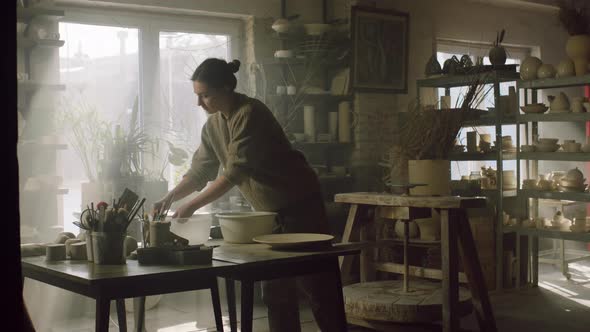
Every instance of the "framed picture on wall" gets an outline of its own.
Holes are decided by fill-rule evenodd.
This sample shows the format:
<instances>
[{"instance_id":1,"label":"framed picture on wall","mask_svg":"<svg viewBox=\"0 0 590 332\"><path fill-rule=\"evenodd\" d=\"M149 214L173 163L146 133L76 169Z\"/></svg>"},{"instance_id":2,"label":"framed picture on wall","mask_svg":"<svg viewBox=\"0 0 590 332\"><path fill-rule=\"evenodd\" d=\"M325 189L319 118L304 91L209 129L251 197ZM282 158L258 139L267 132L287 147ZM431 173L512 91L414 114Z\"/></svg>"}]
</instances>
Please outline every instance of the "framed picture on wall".
<instances>
[{"instance_id":1,"label":"framed picture on wall","mask_svg":"<svg viewBox=\"0 0 590 332\"><path fill-rule=\"evenodd\" d=\"M352 7L351 23L352 49L352 73L351 86L353 90L359 91L407 93L409 38L409 14L390 10L361 7Z\"/></svg>"}]
</instances>

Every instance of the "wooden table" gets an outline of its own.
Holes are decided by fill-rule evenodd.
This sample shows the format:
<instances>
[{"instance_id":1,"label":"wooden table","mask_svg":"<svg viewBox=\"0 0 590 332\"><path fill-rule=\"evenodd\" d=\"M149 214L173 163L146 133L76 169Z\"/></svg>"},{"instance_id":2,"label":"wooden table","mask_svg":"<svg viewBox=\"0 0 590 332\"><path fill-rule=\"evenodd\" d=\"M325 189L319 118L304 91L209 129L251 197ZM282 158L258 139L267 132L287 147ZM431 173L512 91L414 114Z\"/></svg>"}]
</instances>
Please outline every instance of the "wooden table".
<instances>
[{"instance_id":1,"label":"wooden table","mask_svg":"<svg viewBox=\"0 0 590 332\"><path fill-rule=\"evenodd\" d=\"M236 264L232 269L221 271L220 276L226 278L227 291L231 332L236 331L235 295L234 281L238 279L241 283L241 332L252 332L253 299L254 283L257 281L299 276L308 274L328 272L333 276L333 285L337 290L338 297L334 299L334 304L342 309L340 318L345 332L346 328L346 320L342 292L342 287L338 262L338 256L354 255L360 252L359 246L353 244L341 246L337 245L318 251L295 251L273 250L266 244L223 244L213 250L213 259Z\"/></svg>"},{"instance_id":2,"label":"wooden table","mask_svg":"<svg viewBox=\"0 0 590 332\"><path fill-rule=\"evenodd\" d=\"M163 266L151 266L139 265L137 261L130 260L124 265L98 265L85 261L74 261L70 260L50 262L45 261L45 256L22 258L21 263L23 276L96 299L96 311L95 332L107 332L109 323L109 309L111 300L117 300L117 307L120 331L126 331L126 325L123 299L133 297L138 298L153 295L211 288L216 321L219 330L223 330L221 320L217 321L221 316L221 310L216 280L217 275L222 274L231 269L235 264L219 261L214 261L207 265ZM136 322L143 322L143 308L136 310ZM138 331L143 331L143 326L136 326ZM210 287L215 283L215 289Z\"/></svg>"},{"instance_id":3,"label":"wooden table","mask_svg":"<svg viewBox=\"0 0 590 332\"><path fill-rule=\"evenodd\" d=\"M440 210L441 222L442 279L443 299L442 303L443 331L448 332L459 330L458 295L459 282L458 277L458 253L457 239L461 248L464 268L472 295L474 308L481 331L496 331L496 325L473 238L465 210L467 208L480 208L486 206L486 198L449 196L406 196L383 193L361 192L357 193L345 193L335 195L335 202L347 203L351 204L348 218L345 227L342 242L349 242L354 229L359 229L361 234L366 234L372 220L366 218L367 211L378 207L384 210L390 219L408 220L429 217L432 209ZM365 279L369 272L374 267L370 259L371 254L364 250L360 257L361 275L361 280ZM352 257L344 257L341 261L341 268L343 275L349 273ZM410 273L406 263L404 274L404 287L407 287L407 277Z\"/></svg>"}]
</instances>

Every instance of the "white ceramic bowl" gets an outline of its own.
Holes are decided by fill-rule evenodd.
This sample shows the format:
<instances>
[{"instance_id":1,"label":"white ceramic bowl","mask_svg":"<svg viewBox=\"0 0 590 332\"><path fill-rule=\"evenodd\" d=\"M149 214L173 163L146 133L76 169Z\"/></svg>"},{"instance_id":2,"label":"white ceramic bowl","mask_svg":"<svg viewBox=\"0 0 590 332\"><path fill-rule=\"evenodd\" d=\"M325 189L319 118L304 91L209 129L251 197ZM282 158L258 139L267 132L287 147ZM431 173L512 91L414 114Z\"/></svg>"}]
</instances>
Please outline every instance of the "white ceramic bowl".
<instances>
[{"instance_id":1,"label":"white ceramic bowl","mask_svg":"<svg viewBox=\"0 0 590 332\"><path fill-rule=\"evenodd\" d=\"M198 213L189 218L174 218L170 220L171 222L170 231L181 237L188 239L190 245L195 245L204 244L209 238L213 218L212 214L206 213Z\"/></svg>"},{"instance_id":2,"label":"white ceramic bowl","mask_svg":"<svg viewBox=\"0 0 590 332\"><path fill-rule=\"evenodd\" d=\"M329 30L331 26L328 24L304 24L304 28L307 34L309 35L318 36L323 34Z\"/></svg>"},{"instance_id":3,"label":"white ceramic bowl","mask_svg":"<svg viewBox=\"0 0 590 332\"><path fill-rule=\"evenodd\" d=\"M221 231L225 242L234 243L253 243L253 238L262 235L271 234L274 226L277 213L271 212L264 212L234 212L217 214L216 216L218 219L221 227Z\"/></svg>"},{"instance_id":4,"label":"white ceramic bowl","mask_svg":"<svg viewBox=\"0 0 590 332\"><path fill-rule=\"evenodd\" d=\"M558 150L560 146L557 144L535 144L535 147L536 151L541 152L554 152Z\"/></svg>"},{"instance_id":5,"label":"white ceramic bowl","mask_svg":"<svg viewBox=\"0 0 590 332\"><path fill-rule=\"evenodd\" d=\"M278 50L274 52L274 57L279 58L289 58L293 57L294 54L292 50Z\"/></svg>"},{"instance_id":6,"label":"white ceramic bowl","mask_svg":"<svg viewBox=\"0 0 590 332\"><path fill-rule=\"evenodd\" d=\"M289 23L287 19L284 19L280 18L282 19L278 19L272 24L271 28L275 31L279 33L284 33L288 32L289 28Z\"/></svg>"},{"instance_id":7,"label":"white ceramic bowl","mask_svg":"<svg viewBox=\"0 0 590 332\"><path fill-rule=\"evenodd\" d=\"M542 104L532 104L520 107L523 112L526 113L543 113L547 111L548 109L548 107L541 103Z\"/></svg>"},{"instance_id":8,"label":"white ceramic bowl","mask_svg":"<svg viewBox=\"0 0 590 332\"><path fill-rule=\"evenodd\" d=\"M543 145L547 145L558 144L556 143L560 140L556 138L540 138L539 137L538 142Z\"/></svg>"}]
</instances>

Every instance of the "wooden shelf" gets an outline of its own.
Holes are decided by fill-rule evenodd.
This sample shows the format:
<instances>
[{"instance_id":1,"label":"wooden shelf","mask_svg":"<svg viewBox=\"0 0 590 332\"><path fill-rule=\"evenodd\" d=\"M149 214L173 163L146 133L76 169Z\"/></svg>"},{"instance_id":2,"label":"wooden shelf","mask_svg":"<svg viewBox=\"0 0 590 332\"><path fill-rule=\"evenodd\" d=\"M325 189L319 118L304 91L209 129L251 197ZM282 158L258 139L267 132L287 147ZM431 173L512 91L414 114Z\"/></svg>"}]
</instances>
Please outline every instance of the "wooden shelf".
<instances>
[{"instance_id":1,"label":"wooden shelf","mask_svg":"<svg viewBox=\"0 0 590 332\"><path fill-rule=\"evenodd\" d=\"M521 152L518 157L522 160L541 160L564 161L590 161L590 153L580 152L573 153L571 152Z\"/></svg>"},{"instance_id":2,"label":"wooden shelf","mask_svg":"<svg viewBox=\"0 0 590 332\"><path fill-rule=\"evenodd\" d=\"M473 127L490 126L494 126L496 125L498 120L496 116L486 116L477 120L473 120L465 121L463 127ZM502 125L512 125L516 124L516 118L515 116L511 117L505 116L499 124Z\"/></svg>"},{"instance_id":3,"label":"wooden shelf","mask_svg":"<svg viewBox=\"0 0 590 332\"><path fill-rule=\"evenodd\" d=\"M537 114L520 114L516 117L519 123L528 122L581 122L590 121L590 113L586 112L586 113L553 113Z\"/></svg>"},{"instance_id":4,"label":"wooden shelf","mask_svg":"<svg viewBox=\"0 0 590 332\"><path fill-rule=\"evenodd\" d=\"M37 39L25 37L17 37L17 46L20 48L29 49L34 47L45 48L57 48L62 47L66 42L62 40L42 39Z\"/></svg>"},{"instance_id":5,"label":"wooden shelf","mask_svg":"<svg viewBox=\"0 0 590 332\"><path fill-rule=\"evenodd\" d=\"M517 81L517 89L523 88L526 89L534 89L555 88L572 87L577 86L590 85L590 74L582 76L576 76L560 78L552 78L532 80L526 80L528 81L520 80Z\"/></svg>"},{"instance_id":6,"label":"wooden shelf","mask_svg":"<svg viewBox=\"0 0 590 332\"><path fill-rule=\"evenodd\" d=\"M41 17L45 19L58 20L64 17L65 13L63 10L50 9L37 7L29 7L27 8L17 7L17 22L25 22L37 17Z\"/></svg>"},{"instance_id":7,"label":"wooden shelf","mask_svg":"<svg viewBox=\"0 0 590 332\"><path fill-rule=\"evenodd\" d=\"M438 77L427 78L417 80L417 87L444 88L448 88L466 86L472 84L477 78L481 79L484 84L490 84L496 81L501 82L508 82L517 80L519 77L519 73L512 71L502 71L497 70L493 71L485 72L477 74L457 75L445 75Z\"/></svg>"},{"instance_id":8,"label":"wooden shelf","mask_svg":"<svg viewBox=\"0 0 590 332\"><path fill-rule=\"evenodd\" d=\"M550 238L568 240L575 241L590 242L590 232L578 232L555 230L546 228L546 229L529 228L514 226L504 226L504 230L507 232L517 232L523 235L537 236L546 238Z\"/></svg>"},{"instance_id":9,"label":"wooden shelf","mask_svg":"<svg viewBox=\"0 0 590 332\"><path fill-rule=\"evenodd\" d=\"M462 153L453 153L449 155L449 159L453 161L494 161L498 160L499 155L495 152L483 153L476 153L464 152ZM502 160L516 160L516 153L502 153Z\"/></svg>"},{"instance_id":10,"label":"wooden shelf","mask_svg":"<svg viewBox=\"0 0 590 332\"><path fill-rule=\"evenodd\" d=\"M573 201L586 202L590 202L590 193L586 192L560 192L533 190L519 190L518 195L523 197L530 198L549 199L558 200Z\"/></svg>"},{"instance_id":11,"label":"wooden shelf","mask_svg":"<svg viewBox=\"0 0 590 332\"><path fill-rule=\"evenodd\" d=\"M482 195L487 197L496 198L501 194L501 197L516 197L517 195L517 191L516 189L512 190L504 190L500 191L497 189L482 189Z\"/></svg>"},{"instance_id":12,"label":"wooden shelf","mask_svg":"<svg viewBox=\"0 0 590 332\"><path fill-rule=\"evenodd\" d=\"M352 176L348 174L349 175L336 175L329 174L325 175L318 176L319 181L348 181L352 180Z\"/></svg>"},{"instance_id":13,"label":"wooden shelf","mask_svg":"<svg viewBox=\"0 0 590 332\"><path fill-rule=\"evenodd\" d=\"M408 245L417 246L439 246L441 242L440 240L422 240L418 238L410 238L408 242L410 244ZM381 247L385 247L393 245L403 245L403 241L404 242L402 238L393 238L391 239L381 239L376 241L376 246Z\"/></svg>"},{"instance_id":14,"label":"wooden shelf","mask_svg":"<svg viewBox=\"0 0 590 332\"><path fill-rule=\"evenodd\" d=\"M18 89L24 91L47 90L58 91L62 91L66 89L66 86L62 84L55 84L43 83L29 80L27 81L18 81Z\"/></svg>"}]
</instances>

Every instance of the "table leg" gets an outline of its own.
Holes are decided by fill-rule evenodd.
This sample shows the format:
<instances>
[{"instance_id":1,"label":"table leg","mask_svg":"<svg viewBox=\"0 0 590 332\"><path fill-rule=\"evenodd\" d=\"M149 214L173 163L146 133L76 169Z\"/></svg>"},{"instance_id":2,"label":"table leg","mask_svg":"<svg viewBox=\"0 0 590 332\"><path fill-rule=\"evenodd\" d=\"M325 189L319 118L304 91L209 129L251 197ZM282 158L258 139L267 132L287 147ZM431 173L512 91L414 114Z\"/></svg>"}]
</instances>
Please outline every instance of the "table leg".
<instances>
[{"instance_id":1,"label":"table leg","mask_svg":"<svg viewBox=\"0 0 590 332\"><path fill-rule=\"evenodd\" d=\"M241 332L252 332L253 318L253 290L254 282L247 280L241 280Z\"/></svg>"},{"instance_id":2,"label":"table leg","mask_svg":"<svg viewBox=\"0 0 590 332\"><path fill-rule=\"evenodd\" d=\"M442 310L443 332L451 332L459 330L458 300L458 273L457 258L458 254L457 239L457 230L456 223L449 220L449 210L443 209L441 212L441 243L442 265Z\"/></svg>"},{"instance_id":3,"label":"table leg","mask_svg":"<svg viewBox=\"0 0 590 332\"><path fill-rule=\"evenodd\" d=\"M145 330L145 305L146 297L137 297L133 299L134 316L135 330L137 332L144 332Z\"/></svg>"},{"instance_id":4,"label":"table leg","mask_svg":"<svg viewBox=\"0 0 590 332\"><path fill-rule=\"evenodd\" d=\"M481 331L497 331L495 320L490 302L486 285L470 226L468 219L464 210L452 210L451 217L453 221L452 223L456 223L462 254L464 270L469 283L469 288L471 292L474 309L479 325Z\"/></svg>"},{"instance_id":5,"label":"table leg","mask_svg":"<svg viewBox=\"0 0 590 332\"><path fill-rule=\"evenodd\" d=\"M95 332L108 332L109 322L110 299L100 296L96 297L95 316Z\"/></svg>"},{"instance_id":6,"label":"table leg","mask_svg":"<svg viewBox=\"0 0 590 332\"><path fill-rule=\"evenodd\" d=\"M226 285L226 292L230 324L230 328L231 332L237 332L237 322L236 313L235 290L235 281L226 277L225 281Z\"/></svg>"},{"instance_id":7,"label":"table leg","mask_svg":"<svg viewBox=\"0 0 590 332\"><path fill-rule=\"evenodd\" d=\"M120 332L126 332L127 330L126 321L125 300L126 299L116 299L116 306L119 329Z\"/></svg>"},{"instance_id":8,"label":"table leg","mask_svg":"<svg viewBox=\"0 0 590 332\"><path fill-rule=\"evenodd\" d=\"M216 325L216 330L219 331L223 332L223 324L222 317L220 300L218 286L216 277L214 277L211 283L211 287L210 287L212 302L214 313Z\"/></svg>"},{"instance_id":9,"label":"table leg","mask_svg":"<svg viewBox=\"0 0 590 332\"><path fill-rule=\"evenodd\" d=\"M337 321L342 323L341 324L338 329L338 331L347 332L347 322L346 318L344 301L343 297L341 277L338 261L337 259L333 259L332 278L334 282L334 286L336 289L335 295L336 295L335 301L335 305L339 308L338 313Z\"/></svg>"}]
</instances>

